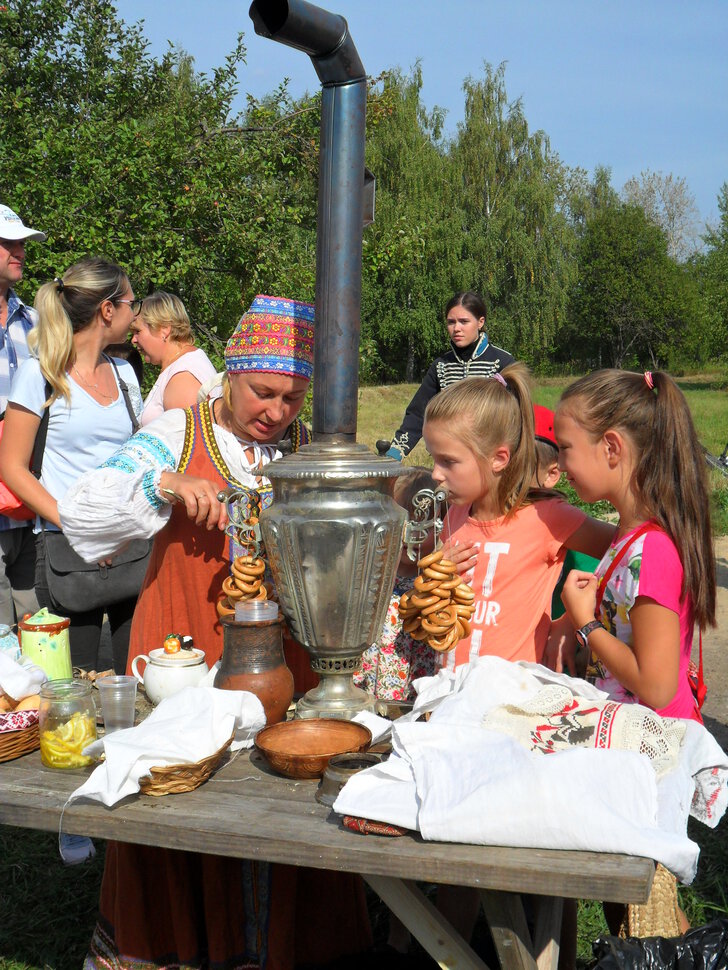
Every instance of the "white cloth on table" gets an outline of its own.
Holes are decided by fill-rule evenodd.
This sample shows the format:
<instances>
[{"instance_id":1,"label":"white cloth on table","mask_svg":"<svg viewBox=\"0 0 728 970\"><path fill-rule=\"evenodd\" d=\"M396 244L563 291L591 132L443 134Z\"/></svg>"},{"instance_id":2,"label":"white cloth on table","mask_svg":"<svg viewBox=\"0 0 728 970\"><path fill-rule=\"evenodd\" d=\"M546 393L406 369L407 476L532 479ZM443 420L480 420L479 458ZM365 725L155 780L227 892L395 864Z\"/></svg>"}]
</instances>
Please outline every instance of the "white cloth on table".
<instances>
[{"instance_id":1,"label":"white cloth on table","mask_svg":"<svg viewBox=\"0 0 728 970\"><path fill-rule=\"evenodd\" d=\"M515 663L485 656L474 663L420 682L413 712L393 724L393 754L387 763L358 773L344 786L333 807L336 812L387 822L420 831L425 839L482 844L627 853L658 860L687 884L695 877L699 847L687 837L686 826L689 813L712 827L718 824L728 801L728 758L706 729L695 722L687 722L678 765L658 780L648 756L630 751L579 748L545 755L527 750L510 736L482 727L485 713L506 703L526 703L549 683L564 683L581 696L603 702L607 695L585 682L554 673L536 664ZM414 723L420 711L432 710L430 722Z\"/></svg>"},{"instance_id":2,"label":"white cloth on table","mask_svg":"<svg viewBox=\"0 0 728 970\"><path fill-rule=\"evenodd\" d=\"M15 701L19 701L26 697L39 693L41 685L48 679L47 673L41 668L26 659L16 662L9 656L0 651L0 690Z\"/></svg>"},{"instance_id":3,"label":"white cloth on table","mask_svg":"<svg viewBox=\"0 0 728 970\"><path fill-rule=\"evenodd\" d=\"M161 701L151 714L137 726L106 735L85 748L83 753L97 757L105 753L105 760L71 796L69 802L83 796L110 806L138 790L141 778L149 774L152 767L195 763L217 752L234 732L232 751L252 745L255 735L265 724L265 715L260 699L248 692L223 690L197 686L187 688Z\"/></svg>"},{"instance_id":4,"label":"white cloth on table","mask_svg":"<svg viewBox=\"0 0 728 970\"><path fill-rule=\"evenodd\" d=\"M81 476L58 503L63 530L76 552L87 562L96 562L114 555L131 539L152 537L168 522L172 507L157 492L162 471L175 471L182 455L186 424L186 411L173 408L134 435L124 446L99 467ZM234 479L242 485L255 488L259 482L250 470L281 456L273 446L241 443L237 437L214 423L213 431L222 457Z\"/></svg>"}]
</instances>

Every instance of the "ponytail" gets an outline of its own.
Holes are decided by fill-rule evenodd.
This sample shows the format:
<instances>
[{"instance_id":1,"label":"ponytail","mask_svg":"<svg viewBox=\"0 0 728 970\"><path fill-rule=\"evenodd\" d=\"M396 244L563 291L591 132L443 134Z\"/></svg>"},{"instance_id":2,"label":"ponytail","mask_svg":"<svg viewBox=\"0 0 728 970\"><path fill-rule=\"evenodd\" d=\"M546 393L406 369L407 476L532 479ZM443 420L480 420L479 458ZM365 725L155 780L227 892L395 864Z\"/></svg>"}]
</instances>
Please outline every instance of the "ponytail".
<instances>
[{"instance_id":1,"label":"ponytail","mask_svg":"<svg viewBox=\"0 0 728 970\"><path fill-rule=\"evenodd\" d=\"M41 371L53 390L47 405L60 397L70 404L70 386L66 375L68 369L75 361L73 335L83 331L92 323L101 304L106 300L117 301L129 287L128 276L119 266L98 258L92 258L80 262L70 267L63 276L40 286L34 303L39 316L37 326L29 333L28 342L30 349L38 358Z\"/></svg>"},{"instance_id":2,"label":"ponytail","mask_svg":"<svg viewBox=\"0 0 728 970\"><path fill-rule=\"evenodd\" d=\"M625 432L636 447L633 485L644 509L668 534L677 547L684 573L682 594L690 596L696 621L701 628L715 625L716 593L715 565L710 517L707 468L686 399L674 380L664 372L641 374L616 370L602 370L580 379L564 391L559 406L597 440L610 428Z\"/></svg>"},{"instance_id":3,"label":"ponytail","mask_svg":"<svg viewBox=\"0 0 728 970\"><path fill-rule=\"evenodd\" d=\"M498 480L497 501L501 514L512 515L526 502L536 466L533 408L529 386L529 371L523 363L514 363L492 377L469 377L450 386L431 399L425 411L424 423L437 421L447 425L449 432L464 443L479 459L487 460L495 449L505 444L510 450L510 459Z\"/></svg>"}]
</instances>

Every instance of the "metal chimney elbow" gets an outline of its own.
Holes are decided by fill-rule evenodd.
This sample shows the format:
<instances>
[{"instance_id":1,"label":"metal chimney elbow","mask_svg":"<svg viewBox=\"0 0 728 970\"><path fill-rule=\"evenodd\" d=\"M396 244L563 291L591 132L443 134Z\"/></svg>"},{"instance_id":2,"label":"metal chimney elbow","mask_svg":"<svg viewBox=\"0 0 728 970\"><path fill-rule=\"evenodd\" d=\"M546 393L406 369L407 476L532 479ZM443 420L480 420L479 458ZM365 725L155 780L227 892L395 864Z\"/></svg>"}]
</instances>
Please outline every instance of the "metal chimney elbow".
<instances>
[{"instance_id":1,"label":"metal chimney elbow","mask_svg":"<svg viewBox=\"0 0 728 970\"><path fill-rule=\"evenodd\" d=\"M309 55L322 85L336 85L365 80L365 71L349 32L346 20L339 15L333 14L303 0L253 0L249 13L257 34L302 51Z\"/></svg>"}]
</instances>

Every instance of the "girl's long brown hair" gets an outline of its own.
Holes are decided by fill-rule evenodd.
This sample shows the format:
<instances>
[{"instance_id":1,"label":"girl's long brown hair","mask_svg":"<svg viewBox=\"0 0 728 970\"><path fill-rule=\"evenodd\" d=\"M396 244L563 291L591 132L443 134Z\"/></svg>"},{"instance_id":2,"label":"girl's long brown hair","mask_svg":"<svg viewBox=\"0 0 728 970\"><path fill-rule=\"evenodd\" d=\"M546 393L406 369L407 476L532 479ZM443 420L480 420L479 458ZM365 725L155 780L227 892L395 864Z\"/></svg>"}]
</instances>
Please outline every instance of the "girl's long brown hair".
<instances>
[{"instance_id":1,"label":"girl's long brown hair","mask_svg":"<svg viewBox=\"0 0 728 970\"><path fill-rule=\"evenodd\" d=\"M470 377L451 385L431 399L425 411L424 422L439 422L445 424L452 435L463 442L479 458L485 460L500 446L507 445L510 451L510 459L499 479L497 499L501 514L513 514L526 502L536 467L534 417L529 385L529 371L523 363L513 363L501 372L505 385L493 377Z\"/></svg>"},{"instance_id":2,"label":"girl's long brown hair","mask_svg":"<svg viewBox=\"0 0 728 970\"><path fill-rule=\"evenodd\" d=\"M635 445L636 455L633 484L646 512L659 523L677 546L684 572L682 593L690 595L696 620L701 627L715 626L716 592L715 564L709 508L708 478L705 460L685 397L673 379L665 372L652 372L652 389L643 374L617 370L600 370L576 381L563 392L558 406L597 440L610 428L625 433Z\"/></svg>"}]
</instances>

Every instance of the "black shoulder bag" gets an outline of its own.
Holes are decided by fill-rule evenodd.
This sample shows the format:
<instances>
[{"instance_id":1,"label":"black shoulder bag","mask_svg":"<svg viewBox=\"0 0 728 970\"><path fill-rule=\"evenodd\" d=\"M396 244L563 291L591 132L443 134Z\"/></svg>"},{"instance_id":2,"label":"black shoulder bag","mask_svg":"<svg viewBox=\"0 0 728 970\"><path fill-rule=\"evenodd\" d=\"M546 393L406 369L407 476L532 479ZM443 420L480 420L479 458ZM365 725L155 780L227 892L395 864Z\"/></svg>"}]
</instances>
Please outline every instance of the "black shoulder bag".
<instances>
[{"instance_id":1,"label":"black shoulder bag","mask_svg":"<svg viewBox=\"0 0 728 970\"><path fill-rule=\"evenodd\" d=\"M145 576L151 551L152 540L136 539L127 544L123 550L113 558L110 566L87 563L74 551L65 535L61 532L43 530L45 552L45 571L48 588L55 607L62 611L74 613L109 606L137 596ZM130 402L127 384L123 381L113 360L107 358L112 365L132 424L132 434L138 430L139 424Z\"/></svg>"}]
</instances>

